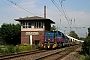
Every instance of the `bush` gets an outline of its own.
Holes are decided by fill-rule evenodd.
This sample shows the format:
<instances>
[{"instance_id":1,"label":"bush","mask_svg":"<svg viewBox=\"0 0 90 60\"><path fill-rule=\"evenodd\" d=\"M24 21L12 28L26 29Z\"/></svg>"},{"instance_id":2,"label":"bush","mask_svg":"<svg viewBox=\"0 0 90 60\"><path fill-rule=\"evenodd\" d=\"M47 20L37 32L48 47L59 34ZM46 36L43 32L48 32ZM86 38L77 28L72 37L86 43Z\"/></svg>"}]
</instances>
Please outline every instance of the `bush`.
<instances>
[{"instance_id":1,"label":"bush","mask_svg":"<svg viewBox=\"0 0 90 60\"><path fill-rule=\"evenodd\" d=\"M87 37L84 41L82 48L83 48L83 51L89 55L90 55L90 37Z\"/></svg>"},{"instance_id":2,"label":"bush","mask_svg":"<svg viewBox=\"0 0 90 60\"><path fill-rule=\"evenodd\" d=\"M14 52L16 53L20 52L19 46L17 44L14 48Z\"/></svg>"},{"instance_id":3,"label":"bush","mask_svg":"<svg viewBox=\"0 0 90 60\"><path fill-rule=\"evenodd\" d=\"M0 47L0 54L4 54L2 55L8 54L21 52L27 51L34 50L37 48L35 47L37 46L28 44L26 45L15 45L17 46L9 45L4 47Z\"/></svg>"},{"instance_id":4,"label":"bush","mask_svg":"<svg viewBox=\"0 0 90 60\"><path fill-rule=\"evenodd\" d=\"M14 46L12 45L8 45L7 47L9 54L14 53L15 53L14 48Z\"/></svg>"},{"instance_id":5,"label":"bush","mask_svg":"<svg viewBox=\"0 0 90 60\"><path fill-rule=\"evenodd\" d=\"M26 45L22 45L19 47L20 51L27 51L34 50L35 49L35 45L32 45L28 44Z\"/></svg>"},{"instance_id":6,"label":"bush","mask_svg":"<svg viewBox=\"0 0 90 60\"><path fill-rule=\"evenodd\" d=\"M80 56L79 60L90 60L88 55L80 55Z\"/></svg>"},{"instance_id":7,"label":"bush","mask_svg":"<svg viewBox=\"0 0 90 60\"><path fill-rule=\"evenodd\" d=\"M8 46L2 47L0 47L0 53L3 55L14 53L15 53L19 52L19 48L17 46L9 45Z\"/></svg>"}]
</instances>

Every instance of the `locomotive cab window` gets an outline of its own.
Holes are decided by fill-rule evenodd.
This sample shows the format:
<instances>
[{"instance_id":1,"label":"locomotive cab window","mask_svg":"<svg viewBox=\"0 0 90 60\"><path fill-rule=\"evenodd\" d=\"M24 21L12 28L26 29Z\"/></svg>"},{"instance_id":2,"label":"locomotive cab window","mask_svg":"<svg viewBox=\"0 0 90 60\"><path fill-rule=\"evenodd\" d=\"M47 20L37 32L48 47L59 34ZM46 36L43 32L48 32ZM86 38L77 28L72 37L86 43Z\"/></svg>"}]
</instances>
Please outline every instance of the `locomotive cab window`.
<instances>
[{"instance_id":1,"label":"locomotive cab window","mask_svg":"<svg viewBox=\"0 0 90 60\"><path fill-rule=\"evenodd\" d=\"M65 38L65 36L62 32L62 37Z\"/></svg>"},{"instance_id":2,"label":"locomotive cab window","mask_svg":"<svg viewBox=\"0 0 90 60\"><path fill-rule=\"evenodd\" d=\"M71 41L72 43L72 38Z\"/></svg>"}]
</instances>

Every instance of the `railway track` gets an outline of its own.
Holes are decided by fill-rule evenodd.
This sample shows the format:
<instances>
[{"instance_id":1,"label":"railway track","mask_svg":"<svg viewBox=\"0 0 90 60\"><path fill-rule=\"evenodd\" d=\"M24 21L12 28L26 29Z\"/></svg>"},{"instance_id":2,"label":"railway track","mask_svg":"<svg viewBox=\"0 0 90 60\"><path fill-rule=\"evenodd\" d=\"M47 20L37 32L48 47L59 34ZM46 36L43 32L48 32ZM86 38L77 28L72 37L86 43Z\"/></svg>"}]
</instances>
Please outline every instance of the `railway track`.
<instances>
[{"instance_id":1,"label":"railway track","mask_svg":"<svg viewBox=\"0 0 90 60\"><path fill-rule=\"evenodd\" d=\"M54 50L37 50L28 52L24 52L15 54L8 55L0 56L0 60L49 60L47 59L51 60L50 59L54 60L58 60L66 55L67 55L71 52L66 52L66 49L71 49L72 47L72 50L74 46L69 47L71 48L67 47L63 48ZM76 49L76 48L75 47L75 49Z\"/></svg>"},{"instance_id":2,"label":"railway track","mask_svg":"<svg viewBox=\"0 0 90 60\"><path fill-rule=\"evenodd\" d=\"M71 47L70 51L66 51L67 48L53 53L49 54L46 55L35 59L36 60L59 60L66 56L67 55L71 52L75 50L75 49L79 47L76 46L72 48Z\"/></svg>"},{"instance_id":3,"label":"railway track","mask_svg":"<svg viewBox=\"0 0 90 60\"><path fill-rule=\"evenodd\" d=\"M34 51L24 52L11 54L5 55L0 55L0 60L5 60L14 58L23 56L28 55L30 55L40 53L48 51L46 50L36 50Z\"/></svg>"},{"instance_id":4,"label":"railway track","mask_svg":"<svg viewBox=\"0 0 90 60\"><path fill-rule=\"evenodd\" d=\"M71 52L66 52L58 51L60 52L53 53L39 58L38 58L34 60L58 60L63 57L69 54Z\"/></svg>"}]
</instances>

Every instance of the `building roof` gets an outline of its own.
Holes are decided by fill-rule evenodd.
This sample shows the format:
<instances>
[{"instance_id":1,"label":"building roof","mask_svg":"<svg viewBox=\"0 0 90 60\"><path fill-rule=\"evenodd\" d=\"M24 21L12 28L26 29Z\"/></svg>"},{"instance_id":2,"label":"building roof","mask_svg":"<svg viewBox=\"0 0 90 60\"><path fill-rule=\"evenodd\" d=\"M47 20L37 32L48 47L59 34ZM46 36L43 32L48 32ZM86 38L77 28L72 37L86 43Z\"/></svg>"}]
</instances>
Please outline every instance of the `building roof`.
<instances>
[{"instance_id":1,"label":"building roof","mask_svg":"<svg viewBox=\"0 0 90 60\"><path fill-rule=\"evenodd\" d=\"M55 22L49 19L37 16L32 16L34 17L27 17L23 18L15 19L15 21L21 21L19 22L24 21L38 21L36 20L43 21L49 21L51 23L55 23Z\"/></svg>"}]
</instances>

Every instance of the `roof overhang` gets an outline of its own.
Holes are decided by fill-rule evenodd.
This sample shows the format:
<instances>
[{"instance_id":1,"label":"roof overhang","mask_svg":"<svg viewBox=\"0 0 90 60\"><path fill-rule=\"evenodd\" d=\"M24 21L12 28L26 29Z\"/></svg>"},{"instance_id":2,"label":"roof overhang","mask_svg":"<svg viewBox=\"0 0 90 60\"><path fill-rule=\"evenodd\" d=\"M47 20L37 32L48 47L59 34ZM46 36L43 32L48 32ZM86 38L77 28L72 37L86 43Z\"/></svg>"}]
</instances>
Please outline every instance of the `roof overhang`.
<instances>
[{"instance_id":1,"label":"roof overhang","mask_svg":"<svg viewBox=\"0 0 90 60\"><path fill-rule=\"evenodd\" d=\"M16 19L13 20L21 22L24 21L44 21L55 24L55 22L50 19L45 18L36 16L32 17L28 17Z\"/></svg>"}]
</instances>

